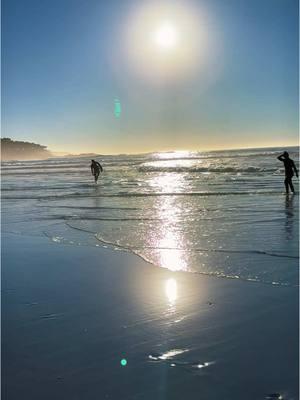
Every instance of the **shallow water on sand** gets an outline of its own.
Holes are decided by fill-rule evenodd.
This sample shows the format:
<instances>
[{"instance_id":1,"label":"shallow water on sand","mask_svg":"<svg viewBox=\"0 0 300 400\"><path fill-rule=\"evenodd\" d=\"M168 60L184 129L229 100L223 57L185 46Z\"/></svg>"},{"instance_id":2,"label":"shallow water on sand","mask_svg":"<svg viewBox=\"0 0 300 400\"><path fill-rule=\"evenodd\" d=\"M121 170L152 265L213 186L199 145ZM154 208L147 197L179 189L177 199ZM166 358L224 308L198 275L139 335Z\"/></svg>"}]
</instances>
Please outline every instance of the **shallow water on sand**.
<instances>
[{"instance_id":1,"label":"shallow water on sand","mask_svg":"<svg viewBox=\"0 0 300 400\"><path fill-rule=\"evenodd\" d=\"M104 172L96 186L92 181L89 166L90 160L86 158L63 158L40 161L8 162L2 163L2 192L3 230L22 234L45 235L55 242L77 245L105 245L135 253L153 264L175 271L179 270L282 285L298 285L298 196L284 194L282 163L275 159L279 153L277 149L262 149L198 153L194 152L156 153L141 155L100 156L96 158L104 166ZM298 150L290 148L291 158L298 159ZM299 187L295 177L294 181L297 192Z\"/></svg>"}]
</instances>

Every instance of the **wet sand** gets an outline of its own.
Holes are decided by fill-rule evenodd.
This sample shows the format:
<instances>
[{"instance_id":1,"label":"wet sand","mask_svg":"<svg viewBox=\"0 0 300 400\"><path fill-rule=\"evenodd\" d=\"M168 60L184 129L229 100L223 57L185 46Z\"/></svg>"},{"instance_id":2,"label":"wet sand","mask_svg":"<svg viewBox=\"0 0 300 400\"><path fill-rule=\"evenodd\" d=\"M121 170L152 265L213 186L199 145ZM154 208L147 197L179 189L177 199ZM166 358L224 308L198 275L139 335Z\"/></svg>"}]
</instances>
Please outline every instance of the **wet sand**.
<instances>
[{"instance_id":1,"label":"wet sand","mask_svg":"<svg viewBox=\"0 0 300 400\"><path fill-rule=\"evenodd\" d=\"M146 399L260 400L272 393L281 393L284 399L298 400L298 287L282 287L182 272L173 272L155 267L128 253L89 246L76 246L52 243L47 238L21 235L5 234L2 239L2 398L6 400L39 399L87 400L92 399ZM121 365L122 358L127 360L126 367Z\"/></svg>"}]
</instances>

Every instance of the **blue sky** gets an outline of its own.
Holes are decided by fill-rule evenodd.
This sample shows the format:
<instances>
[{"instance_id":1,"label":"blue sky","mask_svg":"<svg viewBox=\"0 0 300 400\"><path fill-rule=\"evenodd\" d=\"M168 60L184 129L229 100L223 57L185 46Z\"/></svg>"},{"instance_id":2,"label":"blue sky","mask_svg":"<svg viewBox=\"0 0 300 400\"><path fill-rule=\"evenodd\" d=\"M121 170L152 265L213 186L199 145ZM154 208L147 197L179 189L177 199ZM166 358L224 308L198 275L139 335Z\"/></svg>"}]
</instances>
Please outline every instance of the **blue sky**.
<instances>
[{"instance_id":1,"label":"blue sky","mask_svg":"<svg viewBox=\"0 0 300 400\"><path fill-rule=\"evenodd\" d=\"M155 3L150 1L120 0L101 1L97 0L2 0L2 136L45 144L54 151L116 153L187 149L196 150L226 148L292 145L298 142L298 0L176 0L190 14L196 14L208 38L213 38L208 46L210 56L205 69L178 79L158 84L138 72L139 65L131 68L133 61L127 50L126 34L129 24L133 24L136 10L148 5L155 7ZM114 116L114 102L117 97L123 110L119 119Z\"/></svg>"}]
</instances>

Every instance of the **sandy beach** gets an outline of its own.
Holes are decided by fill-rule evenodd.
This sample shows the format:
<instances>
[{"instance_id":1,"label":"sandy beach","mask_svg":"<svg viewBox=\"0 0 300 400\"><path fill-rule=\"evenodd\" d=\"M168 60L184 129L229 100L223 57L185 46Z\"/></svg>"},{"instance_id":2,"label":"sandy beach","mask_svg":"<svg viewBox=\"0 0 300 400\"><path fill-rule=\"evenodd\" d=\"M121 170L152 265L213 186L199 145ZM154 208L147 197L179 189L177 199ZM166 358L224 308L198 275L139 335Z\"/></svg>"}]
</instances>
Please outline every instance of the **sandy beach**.
<instances>
[{"instance_id":1,"label":"sandy beach","mask_svg":"<svg viewBox=\"0 0 300 400\"><path fill-rule=\"evenodd\" d=\"M157 399L222 399L241 400L266 399L268 394L279 393L286 399L298 400L298 288L269 285L181 272L174 272L155 267L127 252L88 246L74 246L50 242L48 238L33 236L28 235L4 234L2 240L2 371L2 398L7 400L20 399ZM128 362L126 366L121 365L122 358Z\"/></svg>"}]
</instances>

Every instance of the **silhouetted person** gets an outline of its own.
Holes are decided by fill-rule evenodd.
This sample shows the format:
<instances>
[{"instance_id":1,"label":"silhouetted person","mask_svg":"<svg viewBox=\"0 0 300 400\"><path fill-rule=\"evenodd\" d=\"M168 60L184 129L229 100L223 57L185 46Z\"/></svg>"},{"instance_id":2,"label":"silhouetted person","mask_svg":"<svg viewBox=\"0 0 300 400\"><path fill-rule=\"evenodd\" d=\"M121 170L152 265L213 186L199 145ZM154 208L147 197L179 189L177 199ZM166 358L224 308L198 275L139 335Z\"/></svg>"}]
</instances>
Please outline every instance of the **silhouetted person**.
<instances>
[{"instance_id":1,"label":"silhouetted person","mask_svg":"<svg viewBox=\"0 0 300 400\"><path fill-rule=\"evenodd\" d=\"M99 162L95 161L96 160L91 160L91 172L95 179L95 183L97 183L97 182L100 172L103 172L103 169Z\"/></svg>"},{"instance_id":2,"label":"silhouetted person","mask_svg":"<svg viewBox=\"0 0 300 400\"><path fill-rule=\"evenodd\" d=\"M294 175L294 171L295 173L298 178L298 171L293 160L289 158L289 154L285 151L283 154L276 158L284 163L285 171L285 181L284 181L287 195L289 192L289 186L291 190L294 194L294 188L292 182L292 178Z\"/></svg>"}]
</instances>

